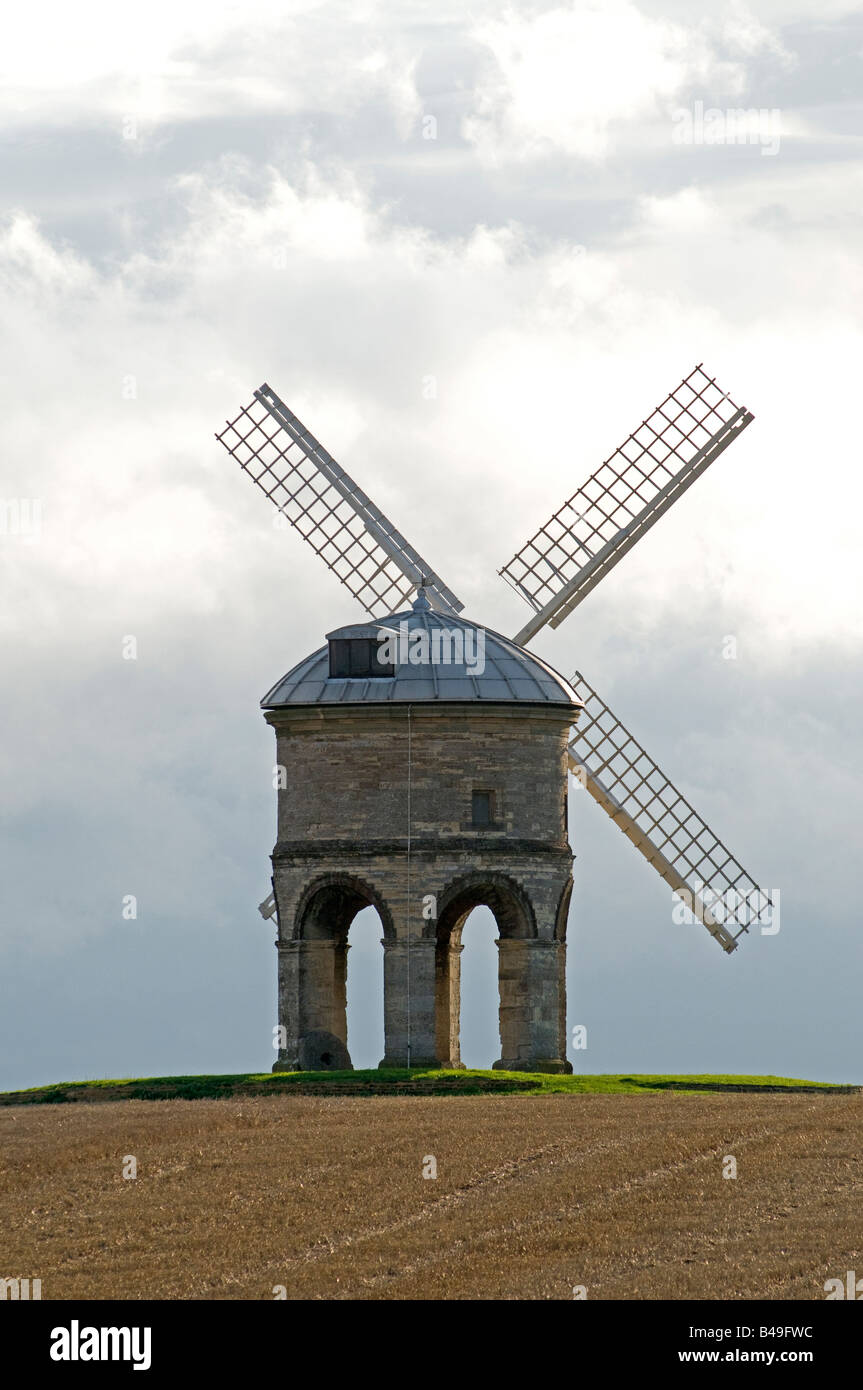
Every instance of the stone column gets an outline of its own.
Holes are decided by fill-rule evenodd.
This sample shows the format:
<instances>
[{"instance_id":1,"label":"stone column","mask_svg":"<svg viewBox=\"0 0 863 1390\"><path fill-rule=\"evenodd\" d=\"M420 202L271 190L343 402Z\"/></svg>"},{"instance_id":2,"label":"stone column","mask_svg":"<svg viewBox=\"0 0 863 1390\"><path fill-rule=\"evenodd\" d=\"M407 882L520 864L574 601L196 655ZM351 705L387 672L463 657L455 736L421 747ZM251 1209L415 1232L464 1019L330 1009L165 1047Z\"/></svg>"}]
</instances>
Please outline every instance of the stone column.
<instances>
[{"instance_id":1,"label":"stone column","mask_svg":"<svg viewBox=\"0 0 863 1390\"><path fill-rule=\"evenodd\" d=\"M346 944L337 940L291 940L279 942L279 1023L285 1030L285 1047L280 1050L273 1071L301 1070L300 1045L303 1038L312 1032L330 1035L346 1045Z\"/></svg>"},{"instance_id":2,"label":"stone column","mask_svg":"<svg viewBox=\"0 0 863 1390\"><path fill-rule=\"evenodd\" d=\"M573 1066L566 1060L565 1007L565 943L540 939L502 939L497 942L499 953L500 1025L502 1056L493 1065L495 1069L563 1073L570 1073Z\"/></svg>"},{"instance_id":3,"label":"stone column","mask_svg":"<svg viewBox=\"0 0 863 1390\"><path fill-rule=\"evenodd\" d=\"M455 944L451 941L438 943L436 954L436 1055L440 1059L438 1065L447 1069L465 1069L460 1057L460 958L463 948L463 944Z\"/></svg>"},{"instance_id":4,"label":"stone column","mask_svg":"<svg viewBox=\"0 0 863 1390\"><path fill-rule=\"evenodd\" d=\"M278 950L278 1023L285 1031L284 1046L279 1048L277 1059L272 1068L273 1072L299 1070L299 1010L300 949L304 943L295 940L279 941L275 942Z\"/></svg>"},{"instance_id":5,"label":"stone column","mask_svg":"<svg viewBox=\"0 0 863 1390\"><path fill-rule=\"evenodd\" d=\"M347 958L350 947L346 939L336 939L333 943L333 973L332 1022L331 1030L347 1048L347 980L348 962Z\"/></svg>"},{"instance_id":6,"label":"stone column","mask_svg":"<svg viewBox=\"0 0 863 1390\"><path fill-rule=\"evenodd\" d=\"M435 939L421 938L409 942L384 939L384 984L385 1056L379 1065L386 1068L438 1067L435 1030L435 966L436 944Z\"/></svg>"}]
</instances>

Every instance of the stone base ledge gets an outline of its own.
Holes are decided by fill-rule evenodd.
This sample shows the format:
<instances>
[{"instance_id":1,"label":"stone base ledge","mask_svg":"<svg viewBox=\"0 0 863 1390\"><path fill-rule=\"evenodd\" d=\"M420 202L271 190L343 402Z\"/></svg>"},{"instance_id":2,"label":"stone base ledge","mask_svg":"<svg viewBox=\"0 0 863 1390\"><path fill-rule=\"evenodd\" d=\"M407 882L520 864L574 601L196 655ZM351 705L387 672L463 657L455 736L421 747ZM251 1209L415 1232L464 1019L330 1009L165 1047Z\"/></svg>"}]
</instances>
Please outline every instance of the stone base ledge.
<instances>
[{"instance_id":1,"label":"stone base ledge","mask_svg":"<svg viewBox=\"0 0 863 1390\"><path fill-rule=\"evenodd\" d=\"M518 1071L554 1074L572 1074L573 1070L572 1064L565 1059L555 1058L538 1058L536 1059L500 1059L492 1064L492 1070Z\"/></svg>"},{"instance_id":2,"label":"stone base ledge","mask_svg":"<svg viewBox=\"0 0 863 1390\"><path fill-rule=\"evenodd\" d=\"M334 1070L345 1071L351 1071L355 1068L350 1064L337 1068L324 1066L312 1067L303 1067L298 1059L294 1061L276 1061L271 1068L271 1073L300 1072L314 1072L319 1073L323 1076Z\"/></svg>"},{"instance_id":3,"label":"stone base ledge","mask_svg":"<svg viewBox=\"0 0 863 1390\"><path fill-rule=\"evenodd\" d=\"M458 1070L466 1070L466 1065L459 1061L443 1060L436 1058L424 1058L412 1055L409 1070L430 1070L435 1069ZM406 1057L391 1057L387 1056L378 1064L380 1069L393 1069L404 1070L408 1069L408 1062Z\"/></svg>"}]
</instances>

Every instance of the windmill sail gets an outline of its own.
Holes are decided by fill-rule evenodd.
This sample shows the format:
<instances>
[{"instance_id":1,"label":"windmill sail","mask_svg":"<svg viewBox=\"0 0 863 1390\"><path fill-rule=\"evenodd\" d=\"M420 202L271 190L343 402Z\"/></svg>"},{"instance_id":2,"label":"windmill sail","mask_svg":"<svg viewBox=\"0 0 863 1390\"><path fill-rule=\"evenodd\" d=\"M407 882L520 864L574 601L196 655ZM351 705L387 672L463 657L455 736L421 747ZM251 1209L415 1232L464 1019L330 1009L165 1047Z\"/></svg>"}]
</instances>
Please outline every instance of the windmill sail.
<instances>
[{"instance_id":1,"label":"windmill sail","mask_svg":"<svg viewBox=\"0 0 863 1390\"><path fill-rule=\"evenodd\" d=\"M590 793L729 954L736 948L737 938L754 924L773 921L773 902L732 855L578 671L571 682L585 707L569 750L570 768Z\"/></svg>"},{"instance_id":2,"label":"windmill sail","mask_svg":"<svg viewBox=\"0 0 863 1390\"><path fill-rule=\"evenodd\" d=\"M547 622L555 629L603 577L749 424L754 416L734 403L698 365L499 572L536 612L514 639L520 645L530 640Z\"/></svg>"},{"instance_id":3,"label":"windmill sail","mask_svg":"<svg viewBox=\"0 0 863 1390\"><path fill-rule=\"evenodd\" d=\"M254 393L254 400L216 437L373 618L396 612L419 585L423 583L432 605L442 611L461 612L463 605L432 569L266 383Z\"/></svg>"}]
</instances>

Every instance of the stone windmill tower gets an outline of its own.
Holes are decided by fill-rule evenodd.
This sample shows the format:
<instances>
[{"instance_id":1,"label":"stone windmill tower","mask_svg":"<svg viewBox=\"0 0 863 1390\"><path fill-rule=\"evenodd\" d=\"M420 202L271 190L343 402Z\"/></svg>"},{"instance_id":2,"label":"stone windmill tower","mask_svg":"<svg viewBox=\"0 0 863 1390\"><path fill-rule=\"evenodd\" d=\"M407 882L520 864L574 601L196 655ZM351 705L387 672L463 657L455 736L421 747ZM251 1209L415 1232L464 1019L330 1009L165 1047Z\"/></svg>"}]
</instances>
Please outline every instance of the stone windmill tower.
<instances>
[{"instance_id":1,"label":"stone windmill tower","mask_svg":"<svg viewBox=\"0 0 863 1390\"><path fill-rule=\"evenodd\" d=\"M460 936L468 913L481 904L491 909L498 927L501 1056L496 1068L566 1072L565 941L573 858L567 835L568 784L588 791L727 952L750 925L773 914L770 900L578 672L570 683L524 647L546 622L555 627L753 419L697 367L501 571L535 613L513 640L464 619L460 601L266 384L217 438L365 607L370 620L332 631L322 647L287 673L260 702L276 735L280 783L272 894L260 910L278 921L280 1070L347 1068L346 1005L348 929L362 907L375 906L383 926L386 1066L459 1067Z\"/></svg>"},{"instance_id":2,"label":"stone windmill tower","mask_svg":"<svg viewBox=\"0 0 863 1390\"><path fill-rule=\"evenodd\" d=\"M327 646L300 663L261 702L277 737L277 762L286 771L278 809L278 838L273 857L274 894L279 913L279 1017L288 1034L283 1065L309 1068L346 1063L346 950L349 925L362 906L375 905L383 924L386 1066L459 1066L459 983L462 923L480 903L492 908L499 930L502 1055L497 1067L565 1071L564 937L572 882L572 854L567 838L567 760L571 726L582 705L569 684L533 655L451 613L435 612L423 587L410 609L383 621L343 628L328 634ZM389 630L397 633L391 644L406 646L408 661L380 663ZM423 645L437 660L410 664Z\"/></svg>"}]
</instances>

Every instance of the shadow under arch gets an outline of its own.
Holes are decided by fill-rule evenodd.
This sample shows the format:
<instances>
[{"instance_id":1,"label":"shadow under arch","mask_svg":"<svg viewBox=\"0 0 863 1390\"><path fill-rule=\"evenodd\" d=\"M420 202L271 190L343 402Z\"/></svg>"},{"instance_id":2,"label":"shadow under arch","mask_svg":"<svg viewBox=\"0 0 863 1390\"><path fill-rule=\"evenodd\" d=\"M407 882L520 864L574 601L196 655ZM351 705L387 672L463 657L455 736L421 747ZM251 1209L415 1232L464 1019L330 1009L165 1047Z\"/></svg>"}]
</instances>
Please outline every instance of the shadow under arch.
<instances>
[{"instance_id":1,"label":"shadow under arch","mask_svg":"<svg viewBox=\"0 0 863 1390\"><path fill-rule=\"evenodd\" d=\"M395 940L396 935L391 913L381 894L364 879L350 874L328 873L319 877L307 885L297 904L291 934L292 940L346 940L350 924L359 911L370 906L375 908L380 919L385 939Z\"/></svg>"},{"instance_id":2,"label":"shadow under arch","mask_svg":"<svg viewBox=\"0 0 863 1390\"><path fill-rule=\"evenodd\" d=\"M569 913L574 885L571 878L565 885L560 897L555 918L554 940L562 943L566 941Z\"/></svg>"},{"instance_id":3,"label":"shadow under arch","mask_svg":"<svg viewBox=\"0 0 863 1390\"><path fill-rule=\"evenodd\" d=\"M507 1051L509 1039L518 1028L525 1002L521 996L522 971L509 968L507 955L521 943L536 940L538 935L534 909L526 892L515 880L501 872L464 874L451 882L439 899L437 921L429 923L423 935L435 937L435 1034L437 1053L444 1066L462 1068L460 1036L461 1012L461 974L462 930L467 919L476 907L485 906L492 912L498 931L498 1015L502 1058L513 1054Z\"/></svg>"},{"instance_id":4,"label":"shadow under arch","mask_svg":"<svg viewBox=\"0 0 863 1390\"><path fill-rule=\"evenodd\" d=\"M439 942L450 940L454 933L459 933L468 915L478 906L486 906L492 912L502 939L528 939L537 937L537 927L533 907L526 892L513 878L498 872L466 874L452 881L439 898L436 920L428 923L423 935L435 935Z\"/></svg>"},{"instance_id":5,"label":"shadow under arch","mask_svg":"<svg viewBox=\"0 0 863 1390\"><path fill-rule=\"evenodd\" d=\"M353 1069L347 1045L348 1033L347 1008L349 928L362 909L371 907L376 911L385 941L395 940L396 935L391 913L381 894L364 879L350 874L331 873L322 875L307 885L297 904L289 940L300 944L297 949L303 951L302 986L298 998L297 1038L300 1070Z\"/></svg>"}]
</instances>

